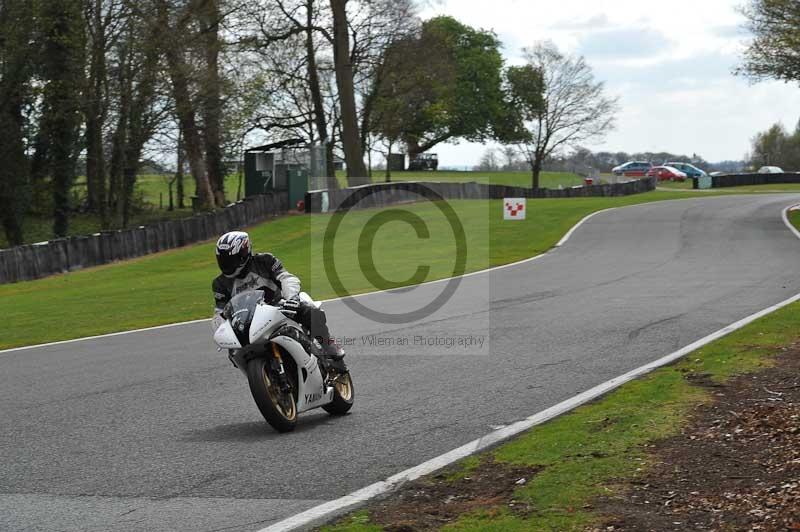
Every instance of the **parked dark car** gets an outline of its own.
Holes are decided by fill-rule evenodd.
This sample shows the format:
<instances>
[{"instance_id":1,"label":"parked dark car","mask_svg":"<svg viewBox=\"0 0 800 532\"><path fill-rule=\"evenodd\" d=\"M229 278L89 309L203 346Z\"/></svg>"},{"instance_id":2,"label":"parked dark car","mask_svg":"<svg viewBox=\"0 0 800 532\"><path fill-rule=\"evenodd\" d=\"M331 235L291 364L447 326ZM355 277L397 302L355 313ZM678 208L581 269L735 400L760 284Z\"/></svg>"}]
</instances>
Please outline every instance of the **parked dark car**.
<instances>
[{"instance_id":1,"label":"parked dark car","mask_svg":"<svg viewBox=\"0 0 800 532\"><path fill-rule=\"evenodd\" d=\"M410 158L408 169L410 171L436 171L438 168L438 155L430 153L422 153Z\"/></svg>"},{"instance_id":2,"label":"parked dark car","mask_svg":"<svg viewBox=\"0 0 800 532\"><path fill-rule=\"evenodd\" d=\"M652 167L651 162L635 161L631 161L612 169L612 171L615 175L633 177L644 177Z\"/></svg>"}]
</instances>

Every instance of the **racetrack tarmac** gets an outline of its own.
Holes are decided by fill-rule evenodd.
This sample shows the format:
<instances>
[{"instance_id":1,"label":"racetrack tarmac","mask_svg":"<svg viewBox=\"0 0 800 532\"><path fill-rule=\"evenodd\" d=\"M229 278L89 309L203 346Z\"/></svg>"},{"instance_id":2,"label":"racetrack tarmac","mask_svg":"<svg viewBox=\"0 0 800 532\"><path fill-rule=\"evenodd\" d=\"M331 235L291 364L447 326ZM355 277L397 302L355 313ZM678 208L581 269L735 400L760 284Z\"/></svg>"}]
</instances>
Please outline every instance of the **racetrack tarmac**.
<instances>
[{"instance_id":1,"label":"racetrack tarmac","mask_svg":"<svg viewBox=\"0 0 800 532\"><path fill-rule=\"evenodd\" d=\"M600 213L578 229L567 243L539 259L463 278L453 298L433 315L410 324L381 324L358 315L337 300L325 304L334 334L354 339L347 357L356 385L356 404L351 414L337 420L318 410L302 415L296 432L279 436L264 422L250 396L245 378L212 346L207 322L0 354L0 451L3 457L0 475L0 530L256 530L324 501L334 499L443 453L673 351L746 316L800 292L800 243L781 221L781 209L800 201L800 194L707 197L646 204ZM361 304L385 310L414 309L447 283L433 283L410 290L359 297ZM483 347L371 345L362 338L442 338L487 336Z\"/></svg>"}]
</instances>

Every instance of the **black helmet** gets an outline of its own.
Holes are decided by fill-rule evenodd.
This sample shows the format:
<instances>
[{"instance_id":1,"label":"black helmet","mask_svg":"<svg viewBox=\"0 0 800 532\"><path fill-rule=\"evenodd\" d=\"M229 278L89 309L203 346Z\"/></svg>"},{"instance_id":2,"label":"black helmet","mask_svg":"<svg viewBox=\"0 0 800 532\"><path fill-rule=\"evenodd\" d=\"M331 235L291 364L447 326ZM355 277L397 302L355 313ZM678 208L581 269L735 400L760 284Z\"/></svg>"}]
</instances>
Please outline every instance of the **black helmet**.
<instances>
[{"instance_id":1,"label":"black helmet","mask_svg":"<svg viewBox=\"0 0 800 532\"><path fill-rule=\"evenodd\" d=\"M251 257L251 247L248 233L243 232L235 231L222 235L217 242L216 247L216 257L220 269L225 276L231 278L238 276L242 271L249 261Z\"/></svg>"}]
</instances>

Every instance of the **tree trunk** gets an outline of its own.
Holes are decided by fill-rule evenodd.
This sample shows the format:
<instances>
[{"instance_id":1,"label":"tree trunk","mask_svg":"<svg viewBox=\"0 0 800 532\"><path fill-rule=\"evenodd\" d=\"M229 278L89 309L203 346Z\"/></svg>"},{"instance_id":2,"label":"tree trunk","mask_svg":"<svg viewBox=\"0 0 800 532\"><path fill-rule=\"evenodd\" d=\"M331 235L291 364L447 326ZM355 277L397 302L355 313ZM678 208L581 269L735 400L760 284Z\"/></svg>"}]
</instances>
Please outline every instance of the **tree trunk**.
<instances>
[{"instance_id":1,"label":"tree trunk","mask_svg":"<svg viewBox=\"0 0 800 532\"><path fill-rule=\"evenodd\" d=\"M0 43L0 55L3 59L3 74L0 78L0 130L4 136L0 145L0 216L8 245L13 246L24 244L23 221L30 202L29 166L26 154L24 108L28 95L31 72L28 51L29 38L32 32L32 13L28 4L20 2L10 5L6 2L0 5L0 33L4 37Z\"/></svg>"},{"instance_id":2,"label":"tree trunk","mask_svg":"<svg viewBox=\"0 0 800 532\"><path fill-rule=\"evenodd\" d=\"M34 151L31 161L30 179L31 183L31 194L30 201L31 211L41 215L49 215L49 212L44 213L44 206L48 204L48 199L52 192L47 184L46 179L49 171L50 149L49 140L46 136L46 131L41 125L34 137L33 145Z\"/></svg>"},{"instance_id":3,"label":"tree trunk","mask_svg":"<svg viewBox=\"0 0 800 532\"><path fill-rule=\"evenodd\" d=\"M85 41L83 14L83 2L79 0L63 0L59 2L44 2L41 17L44 30L44 61L43 70L45 80L41 126L45 130L50 146L50 157L53 185L53 233L57 238L68 235L70 210L70 193L75 179L75 164L74 155L80 124L80 93L84 78L84 66L83 57Z\"/></svg>"},{"instance_id":4,"label":"tree trunk","mask_svg":"<svg viewBox=\"0 0 800 532\"><path fill-rule=\"evenodd\" d=\"M540 187L541 161L536 160L532 166L532 189L537 191Z\"/></svg>"},{"instance_id":5,"label":"tree trunk","mask_svg":"<svg viewBox=\"0 0 800 532\"><path fill-rule=\"evenodd\" d=\"M108 211L112 214L103 221L103 227L107 229L113 225L120 223L119 216L123 192L123 177L125 162L124 160L127 130L126 125L129 107L124 98L122 98L118 112L118 117L116 127L112 137L111 162L110 160L109 178Z\"/></svg>"},{"instance_id":6,"label":"tree trunk","mask_svg":"<svg viewBox=\"0 0 800 532\"><path fill-rule=\"evenodd\" d=\"M176 190L178 206L179 209L184 209L184 166L185 164L182 137L180 130L178 131L177 150L177 167L175 180L176 182Z\"/></svg>"},{"instance_id":7,"label":"tree trunk","mask_svg":"<svg viewBox=\"0 0 800 532\"><path fill-rule=\"evenodd\" d=\"M172 212L173 210L174 212L174 201L173 190L174 178L168 182L168 211Z\"/></svg>"},{"instance_id":8,"label":"tree trunk","mask_svg":"<svg viewBox=\"0 0 800 532\"><path fill-rule=\"evenodd\" d=\"M391 160L393 144L391 141L388 145L386 163L385 182L391 182Z\"/></svg>"},{"instance_id":9,"label":"tree trunk","mask_svg":"<svg viewBox=\"0 0 800 532\"><path fill-rule=\"evenodd\" d=\"M22 112L24 103L22 88L12 86L17 80L4 80L0 84L0 129L3 133L3 140L0 144L0 175L0 206L3 226L8 243L12 246L23 244L23 232L22 223L28 201L28 162L25 154L24 133L24 120Z\"/></svg>"},{"instance_id":10,"label":"tree trunk","mask_svg":"<svg viewBox=\"0 0 800 532\"><path fill-rule=\"evenodd\" d=\"M218 63L221 46L219 38L219 24L221 17L218 0L204 0L199 11L199 17L203 41L203 49L205 60L205 74L202 79L202 108L204 127L205 162L208 179L212 189L216 205L221 206L226 204L224 189L226 173L221 146L221 118L223 105L221 94L222 81L220 76Z\"/></svg>"},{"instance_id":11,"label":"tree trunk","mask_svg":"<svg viewBox=\"0 0 800 532\"><path fill-rule=\"evenodd\" d=\"M91 43L91 58L88 85L88 99L85 110L86 128L85 136L86 144L86 167L88 207L91 212L99 213L103 221L107 215L106 205L105 164L103 149L103 130L105 119L105 99L104 88L106 80L106 45L105 28L102 18L102 0L94 0L91 24L93 28L93 39Z\"/></svg>"},{"instance_id":12,"label":"tree trunk","mask_svg":"<svg viewBox=\"0 0 800 532\"><path fill-rule=\"evenodd\" d=\"M335 176L333 145L329 138L328 127L316 58L316 50L314 42L313 15L314 11L314 0L306 0L306 25L305 29L306 35L307 76L312 100L315 127L320 144L326 147L326 168L324 176L312 176L312 177L326 177L327 188L338 188L338 181Z\"/></svg>"},{"instance_id":13,"label":"tree trunk","mask_svg":"<svg viewBox=\"0 0 800 532\"><path fill-rule=\"evenodd\" d=\"M163 48L167 61L170 79L171 79L176 112L183 136L185 149L191 173L196 183L196 194L198 198L198 206L200 210L212 210L215 206L214 194L206 172L203 151L203 143L197 127L194 106L190 95L188 73L190 68L185 59L183 50L179 47L179 43L172 41L165 44ZM162 0L159 3L159 14L162 30L165 35L178 34L183 33L171 27L169 23L166 1Z\"/></svg>"},{"instance_id":14,"label":"tree trunk","mask_svg":"<svg viewBox=\"0 0 800 532\"><path fill-rule=\"evenodd\" d=\"M330 0L333 18L334 36L334 60L337 86L342 117L342 138L347 168L348 185L353 186L365 184L369 182L361 148L353 78L353 66L351 60L346 8L347 0Z\"/></svg>"},{"instance_id":15,"label":"tree trunk","mask_svg":"<svg viewBox=\"0 0 800 532\"><path fill-rule=\"evenodd\" d=\"M4 140L0 145L0 160L4 162L0 167L0 209L2 209L2 222L8 243L12 246L23 244L23 235L22 222L27 201L27 186L28 168L23 139L23 131L24 123L22 113L23 102L21 98L6 98L9 87L3 86L0 95L0 102L4 102L0 109L0 129L3 133ZM14 91L21 97L21 91Z\"/></svg>"}]
</instances>

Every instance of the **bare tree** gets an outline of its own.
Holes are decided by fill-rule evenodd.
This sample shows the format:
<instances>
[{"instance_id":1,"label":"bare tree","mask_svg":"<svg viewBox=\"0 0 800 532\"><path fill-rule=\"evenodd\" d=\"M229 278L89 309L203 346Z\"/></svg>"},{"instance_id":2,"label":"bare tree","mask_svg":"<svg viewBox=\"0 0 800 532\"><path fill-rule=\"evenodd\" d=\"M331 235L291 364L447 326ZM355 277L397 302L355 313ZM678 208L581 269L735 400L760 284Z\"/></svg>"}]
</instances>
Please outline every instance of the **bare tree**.
<instances>
[{"instance_id":1,"label":"bare tree","mask_svg":"<svg viewBox=\"0 0 800 532\"><path fill-rule=\"evenodd\" d=\"M182 39L162 39L161 43L167 60L168 71L171 81L176 113L178 117L190 170L196 184L196 192L200 209L206 210L215 208L215 198L205 166L204 145L197 119L196 105L192 93L192 80L190 76L193 67L188 61ZM157 19L163 36L182 36L189 33L189 23L191 19L191 3L180 7L172 13L173 9L168 0L157 0Z\"/></svg>"},{"instance_id":2,"label":"bare tree","mask_svg":"<svg viewBox=\"0 0 800 532\"><path fill-rule=\"evenodd\" d=\"M329 79L333 71L329 56L333 38L328 27L329 17L326 10L326 3L321 0L276 0L268 3L251 6L247 12L248 16L255 24L254 38L247 39L261 59L258 66L267 97L262 97L257 107L261 110L253 116L254 126L265 131L272 136L299 138L308 138L309 144L318 143L326 146L326 167L329 171L328 187L338 186L334 174L334 146L329 118L332 114L325 102L333 97Z\"/></svg>"},{"instance_id":3,"label":"bare tree","mask_svg":"<svg viewBox=\"0 0 800 532\"><path fill-rule=\"evenodd\" d=\"M109 91L108 63L110 54L119 37L127 19L133 15L128 8L126 0L85 0L88 43L88 76L86 85L84 110L86 126L85 130L87 197L89 210L99 214L104 225L108 224L108 217L107 183L104 139L111 98Z\"/></svg>"},{"instance_id":4,"label":"bare tree","mask_svg":"<svg viewBox=\"0 0 800 532\"><path fill-rule=\"evenodd\" d=\"M339 101L342 123L342 140L347 168L348 185L352 186L364 184L369 181L366 167L363 158L355 98L353 63L351 53L347 9L348 0L330 0L333 22L333 52Z\"/></svg>"},{"instance_id":5,"label":"bare tree","mask_svg":"<svg viewBox=\"0 0 800 532\"><path fill-rule=\"evenodd\" d=\"M518 144L532 171L532 188L539 189L540 175L544 161L556 152L602 136L613 129L618 106L618 99L605 96L604 83L595 81L592 70L583 57L575 57L563 54L549 41L524 50L527 65L528 71L516 71L519 75L509 77L512 93L518 104L527 132L523 141ZM541 101L530 97L531 91L536 84L535 72L541 77Z\"/></svg>"},{"instance_id":6,"label":"bare tree","mask_svg":"<svg viewBox=\"0 0 800 532\"><path fill-rule=\"evenodd\" d=\"M475 168L475 170L480 171L493 172L498 171L500 167L496 150L492 148L487 148L480 160L478 165Z\"/></svg>"},{"instance_id":7,"label":"bare tree","mask_svg":"<svg viewBox=\"0 0 800 532\"><path fill-rule=\"evenodd\" d=\"M500 153L503 158L504 164L502 165L502 169L507 171L511 171L516 170L519 162L517 150L512 146L505 146L501 148Z\"/></svg>"},{"instance_id":8,"label":"bare tree","mask_svg":"<svg viewBox=\"0 0 800 532\"><path fill-rule=\"evenodd\" d=\"M223 104L222 91L223 79L220 72L219 60L223 42L220 37L220 26L223 19L219 0L198 0L195 12L199 23L200 44L204 61L200 83L201 101L201 112L203 120L203 133L206 169L209 181L212 188L216 205L221 206L226 203L224 189L226 169L223 161L222 144L222 120Z\"/></svg>"}]
</instances>

